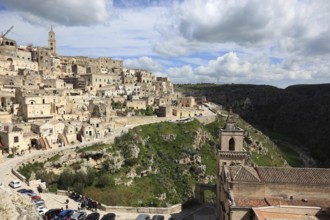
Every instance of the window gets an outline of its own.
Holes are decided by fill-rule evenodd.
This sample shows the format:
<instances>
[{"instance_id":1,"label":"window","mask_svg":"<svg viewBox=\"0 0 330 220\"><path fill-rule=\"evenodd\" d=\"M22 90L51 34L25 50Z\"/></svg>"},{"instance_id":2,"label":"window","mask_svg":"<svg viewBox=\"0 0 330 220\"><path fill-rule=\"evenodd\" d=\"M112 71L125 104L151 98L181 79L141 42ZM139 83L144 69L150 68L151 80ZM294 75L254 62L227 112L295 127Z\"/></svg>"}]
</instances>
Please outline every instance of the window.
<instances>
[{"instance_id":1,"label":"window","mask_svg":"<svg viewBox=\"0 0 330 220\"><path fill-rule=\"evenodd\" d=\"M19 138L20 137L16 136L14 138L14 143L18 143L19 142Z\"/></svg>"},{"instance_id":2,"label":"window","mask_svg":"<svg viewBox=\"0 0 330 220\"><path fill-rule=\"evenodd\" d=\"M235 151L235 142L234 138L231 138L229 141L229 151Z\"/></svg>"}]
</instances>

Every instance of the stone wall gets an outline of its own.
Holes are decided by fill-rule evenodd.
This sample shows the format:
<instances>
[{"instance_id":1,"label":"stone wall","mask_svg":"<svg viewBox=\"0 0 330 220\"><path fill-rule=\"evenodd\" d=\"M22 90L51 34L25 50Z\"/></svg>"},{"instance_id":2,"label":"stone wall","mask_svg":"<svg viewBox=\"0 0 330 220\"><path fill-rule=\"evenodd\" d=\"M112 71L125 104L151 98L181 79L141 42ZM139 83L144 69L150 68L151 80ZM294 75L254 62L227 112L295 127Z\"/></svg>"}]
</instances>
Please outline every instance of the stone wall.
<instances>
[{"instance_id":1,"label":"stone wall","mask_svg":"<svg viewBox=\"0 0 330 220\"><path fill-rule=\"evenodd\" d=\"M160 214L171 214L178 213L182 211L182 205L180 204L172 205L174 206L164 208L160 207L139 207L119 206L107 206L103 204L101 204L100 209L101 209L107 212L118 212L137 213L141 213Z\"/></svg>"},{"instance_id":2,"label":"stone wall","mask_svg":"<svg viewBox=\"0 0 330 220\"><path fill-rule=\"evenodd\" d=\"M290 199L291 195L294 200L310 199L311 200L328 200L330 195L330 186L328 185L297 184L281 183L269 183L265 184L247 183L242 184L232 184L232 191L236 198L245 198L245 197L249 198L262 199L266 197L277 198Z\"/></svg>"},{"instance_id":3,"label":"stone wall","mask_svg":"<svg viewBox=\"0 0 330 220\"><path fill-rule=\"evenodd\" d=\"M170 207L141 207L121 206L108 206L104 204L98 203L99 204L98 209L100 209L107 212L116 212L135 213L141 213L160 214L171 214L178 213L182 211L182 206L181 204L177 204ZM57 195L62 195L67 196L69 195L67 191L63 190L57 190Z\"/></svg>"},{"instance_id":4,"label":"stone wall","mask_svg":"<svg viewBox=\"0 0 330 220\"><path fill-rule=\"evenodd\" d=\"M209 124L215 121L217 117L217 115L210 115L212 116L208 116L194 117L204 125Z\"/></svg>"},{"instance_id":5,"label":"stone wall","mask_svg":"<svg viewBox=\"0 0 330 220\"><path fill-rule=\"evenodd\" d=\"M115 126L116 128L124 126L134 125L138 124L139 125L155 123L164 121L175 118L177 117L166 117L148 116L135 116L133 117L117 117L112 119L112 121L116 123Z\"/></svg>"}]
</instances>

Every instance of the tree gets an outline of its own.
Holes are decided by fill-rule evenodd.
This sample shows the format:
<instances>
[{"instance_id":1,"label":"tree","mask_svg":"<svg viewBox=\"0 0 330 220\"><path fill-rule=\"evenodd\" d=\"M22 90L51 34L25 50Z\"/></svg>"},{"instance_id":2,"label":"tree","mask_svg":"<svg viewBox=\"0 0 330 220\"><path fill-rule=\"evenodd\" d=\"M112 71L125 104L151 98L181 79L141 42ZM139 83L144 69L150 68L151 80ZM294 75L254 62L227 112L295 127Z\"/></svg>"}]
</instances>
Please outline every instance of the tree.
<instances>
[{"instance_id":1,"label":"tree","mask_svg":"<svg viewBox=\"0 0 330 220\"><path fill-rule=\"evenodd\" d=\"M70 170L66 169L60 174L60 176L58 182L58 188L61 189L66 190L73 185L74 179L73 173Z\"/></svg>"},{"instance_id":2,"label":"tree","mask_svg":"<svg viewBox=\"0 0 330 220\"><path fill-rule=\"evenodd\" d=\"M79 182L75 182L73 186L73 191L81 195L85 194L84 193L84 184Z\"/></svg>"},{"instance_id":3,"label":"tree","mask_svg":"<svg viewBox=\"0 0 330 220\"><path fill-rule=\"evenodd\" d=\"M115 185L115 183L114 179L107 174L104 174L99 177L99 178L96 186L99 187L104 188L102 187L113 186Z\"/></svg>"}]
</instances>

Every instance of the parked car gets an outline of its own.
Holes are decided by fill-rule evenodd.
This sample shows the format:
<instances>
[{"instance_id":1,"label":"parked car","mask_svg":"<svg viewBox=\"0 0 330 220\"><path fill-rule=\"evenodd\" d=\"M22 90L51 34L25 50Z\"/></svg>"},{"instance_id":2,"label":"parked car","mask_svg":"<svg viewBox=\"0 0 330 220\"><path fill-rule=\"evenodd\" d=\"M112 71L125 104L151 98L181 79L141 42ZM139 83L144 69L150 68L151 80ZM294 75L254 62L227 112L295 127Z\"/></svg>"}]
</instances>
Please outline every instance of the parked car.
<instances>
[{"instance_id":1,"label":"parked car","mask_svg":"<svg viewBox=\"0 0 330 220\"><path fill-rule=\"evenodd\" d=\"M96 212L92 213L88 215L87 216L85 219L86 220L99 220L100 214L101 213L97 213Z\"/></svg>"},{"instance_id":2,"label":"parked car","mask_svg":"<svg viewBox=\"0 0 330 220\"><path fill-rule=\"evenodd\" d=\"M150 220L150 216L147 214L139 214L135 220Z\"/></svg>"},{"instance_id":3,"label":"parked car","mask_svg":"<svg viewBox=\"0 0 330 220\"><path fill-rule=\"evenodd\" d=\"M18 180L14 180L10 182L9 185L10 186L13 188L17 188L21 187L21 182Z\"/></svg>"},{"instance_id":4,"label":"parked car","mask_svg":"<svg viewBox=\"0 0 330 220\"><path fill-rule=\"evenodd\" d=\"M52 209L48 210L45 214L43 219L46 220L54 219L62 210L60 209Z\"/></svg>"},{"instance_id":5,"label":"parked car","mask_svg":"<svg viewBox=\"0 0 330 220\"><path fill-rule=\"evenodd\" d=\"M41 197L37 195L30 198L33 200L34 200L38 201L41 200Z\"/></svg>"},{"instance_id":6,"label":"parked car","mask_svg":"<svg viewBox=\"0 0 330 220\"><path fill-rule=\"evenodd\" d=\"M37 194L33 192L34 193L24 193L24 195L27 195L31 197L31 198L35 196L37 196Z\"/></svg>"},{"instance_id":7,"label":"parked car","mask_svg":"<svg viewBox=\"0 0 330 220\"><path fill-rule=\"evenodd\" d=\"M69 218L73 215L74 211L69 209L68 209L61 211L55 218L55 220L65 220L68 216Z\"/></svg>"},{"instance_id":8,"label":"parked car","mask_svg":"<svg viewBox=\"0 0 330 220\"><path fill-rule=\"evenodd\" d=\"M35 208L37 209L40 208L45 207L45 204L42 203L38 204L39 203L35 204Z\"/></svg>"},{"instance_id":9,"label":"parked car","mask_svg":"<svg viewBox=\"0 0 330 220\"><path fill-rule=\"evenodd\" d=\"M84 220L86 218L87 214L85 211L77 211L79 212L75 212L71 217L70 220Z\"/></svg>"},{"instance_id":10,"label":"parked car","mask_svg":"<svg viewBox=\"0 0 330 220\"><path fill-rule=\"evenodd\" d=\"M36 206L45 205L45 201L42 199L38 200L32 200L32 201Z\"/></svg>"},{"instance_id":11,"label":"parked car","mask_svg":"<svg viewBox=\"0 0 330 220\"><path fill-rule=\"evenodd\" d=\"M20 189L18 190L17 191L17 192L23 194L23 195L27 195L31 197L38 195L37 194L36 195L32 189Z\"/></svg>"},{"instance_id":12,"label":"parked car","mask_svg":"<svg viewBox=\"0 0 330 220\"><path fill-rule=\"evenodd\" d=\"M49 210L47 208L43 207L38 209L37 208L37 213L38 211L39 215L43 215L41 216L45 215L45 213Z\"/></svg>"},{"instance_id":13,"label":"parked car","mask_svg":"<svg viewBox=\"0 0 330 220\"><path fill-rule=\"evenodd\" d=\"M115 220L116 216L114 213L108 213L104 215L101 219L102 220Z\"/></svg>"},{"instance_id":14,"label":"parked car","mask_svg":"<svg viewBox=\"0 0 330 220\"><path fill-rule=\"evenodd\" d=\"M22 189L17 190L17 192L25 194L23 193L30 193L28 192L33 193L33 190L29 189L22 188Z\"/></svg>"},{"instance_id":15,"label":"parked car","mask_svg":"<svg viewBox=\"0 0 330 220\"><path fill-rule=\"evenodd\" d=\"M36 206L36 209L37 211L41 210L46 209L44 205L39 205L41 206ZM46 213L48 210L45 212Z\"/></svg>"},{"instance_id":16,"label":"parked car","mask_svg":"<svg viewBox=\"0 0 330 220\"><path fill-rule=\"evenodd\" d=\"M152 218L152 220L164 220L164 216L162 215L154 215Z\"/></svg>"}]
</instances>

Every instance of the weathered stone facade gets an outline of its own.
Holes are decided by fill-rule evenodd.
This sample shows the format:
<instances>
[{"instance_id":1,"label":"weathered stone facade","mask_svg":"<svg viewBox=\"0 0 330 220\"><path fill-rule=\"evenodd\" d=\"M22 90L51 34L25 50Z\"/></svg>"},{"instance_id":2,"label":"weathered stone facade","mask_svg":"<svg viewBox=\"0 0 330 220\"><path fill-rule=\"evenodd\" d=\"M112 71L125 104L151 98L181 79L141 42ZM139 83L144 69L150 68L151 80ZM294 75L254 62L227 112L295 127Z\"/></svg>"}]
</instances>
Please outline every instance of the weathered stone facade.
<instances>
[{"instance_id":1,"label":"weathered stone facade","mask_svg":"<svg viewBox=\"0 0 330 220\"><path fill-rule=\"evenodd\" d=\"M46 149L66 146L72 143L87 141L105 137L116 127L128 124L133 121L126 118L142 114L143 111L135 111L149 108L155 110L162 106L172 110L166 112L166 117L193 117L202 113L198 108L193 97L186 98L174 93L171 81L166 77L157 77L150 72L142 69L130 69L124 68L122 60L115 60L108 57L92 58L81 56L62 56L58 54L56 36L52 27L48 33L48 42L46 47L35 47L31 45L23 46L18 46L16 41L0 36L0 95L1 105L0 111L1 125L6 122L15 124L20 123L25 123L29 129L23 132L22 141L19 148L26 149L37 147ZM4 133L0 141L3 150L8 148L7 152L12 152L12 148L16 146L5 136L6 132L0 129ZM61 124L61 129L57 130L57 124Z\"/></svg>"}]
</instances>

